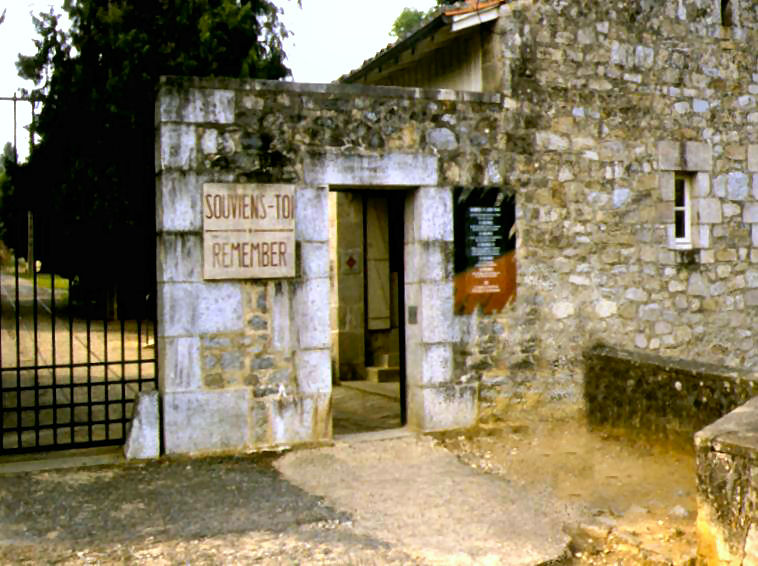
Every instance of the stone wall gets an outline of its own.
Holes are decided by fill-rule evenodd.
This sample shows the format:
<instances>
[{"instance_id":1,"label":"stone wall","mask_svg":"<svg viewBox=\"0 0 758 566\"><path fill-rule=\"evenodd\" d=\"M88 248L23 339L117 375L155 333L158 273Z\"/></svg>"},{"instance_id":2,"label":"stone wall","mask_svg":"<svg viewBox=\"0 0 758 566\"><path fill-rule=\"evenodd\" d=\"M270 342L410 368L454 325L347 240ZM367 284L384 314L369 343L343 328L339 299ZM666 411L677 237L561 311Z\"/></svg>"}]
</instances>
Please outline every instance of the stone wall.
<instances>
[{"instance_id":1,"label":"stone wall","mask_svg":"<svg viewBox=\"0 0 758 566\"><path fill-rule=\"evenodd\" d=\"M406 303L418 310L409 337L409 424L421 430L473 425L477 415L477 385L463 382L453 365L452 255L439 253L452 241L452 186L498 185L501 177L497 147L502 138L500 96L427 90L336 85L301 85L281 82L167 78L161 82L157 108L157 202L160 387L163 405L164 445L167 453L255 450L301 442L318 442L331 438L331 377L330 364L328 187L406 187L406 264L412 253L418 271L409 270ZM296 272L294 279L205 281L203 277L203 185L207 183L289 184L295 188Z\"/></svg>"},{"instance_id":2,"label":"stone wall","mask_svg":"<svg viewBox=\"0 0 758 566\"><path fill-rule=\"evenodd\" d=\"M734 26L722 27L719 0L589 2L585 1L521 0L503 5L495 30L499 38L504 114L503 187L517 193L518 263L518 300L499 316L461 321L460 364L471 378L481 382L481 401L495 413L515 402L582 407L582 352L596 341L669 357L751 369L758 366L758 173L758 4L745 0L734 2ZM679 244L674 237L674 179L679 174L692 183L689 206L692 236L688 245Z\"/></svg>"},{"instance_id":3,"label":"stone wall","mask_svg":"<svg viewBox=\"0 0 758 566\"><path fill-rule=\"evenodd\" d=\"M588 422L592 425L612 426L681 442L691 447L693 434L758 394L758 372L726 368L692 360L678 360L635 350L625 350L601 345L597 345L585 353L585 371L584 396Z\"/></svg>"},{"instance_id":4,"label":"stone wall","mask_svg":"<svg viewBox=\"0 0 758 566\"><path fill-rule=\"evenodd\" d=\"M699 542L698 553L698 564L741 564L748 565L758 563L758 399L754 399L701 431L695 437L696 442L698 509L697 525Z\"/></svg>"}]
</instances>

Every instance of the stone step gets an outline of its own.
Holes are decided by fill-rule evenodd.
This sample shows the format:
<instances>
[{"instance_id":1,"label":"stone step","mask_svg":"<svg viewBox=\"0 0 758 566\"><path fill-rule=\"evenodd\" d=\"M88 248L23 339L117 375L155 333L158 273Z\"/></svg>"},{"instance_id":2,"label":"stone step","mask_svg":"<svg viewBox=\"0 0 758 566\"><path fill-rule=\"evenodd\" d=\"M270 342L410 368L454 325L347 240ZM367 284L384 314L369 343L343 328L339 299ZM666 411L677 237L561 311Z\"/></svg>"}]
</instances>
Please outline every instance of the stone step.
<instances>
[{"instance_id":1,"label":"stone step","mask_svg":"<svg viewBox=\"0 0 758 566\"><path fill-rule=\"evenodd\" d=\"M376 383L399 382L400 376L399 367L381 367L371 366L366 368L366 377L368 381Z\"/></svg>"},{"instance_id":2,"label":"stone step","mask_svg":"<svg viewBox=\"0 0 758 566\"><path fill-rule=\"evenodd\" d=\"M400 363L399 353L395 352L393 353L385 353L380 355L378 360L378 366L385 367L399 367Z\"/></svg>"}]
</instances>

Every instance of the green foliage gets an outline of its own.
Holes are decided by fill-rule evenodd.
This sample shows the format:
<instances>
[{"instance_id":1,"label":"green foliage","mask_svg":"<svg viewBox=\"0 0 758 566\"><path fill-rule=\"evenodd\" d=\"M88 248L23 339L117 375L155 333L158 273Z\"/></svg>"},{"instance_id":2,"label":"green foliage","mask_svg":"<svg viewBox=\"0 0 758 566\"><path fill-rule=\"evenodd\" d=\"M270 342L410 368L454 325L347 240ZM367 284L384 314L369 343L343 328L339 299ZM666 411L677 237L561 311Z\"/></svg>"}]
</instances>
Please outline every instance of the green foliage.
<instances>
[{"instance_id":1,"label":"green foliage","mask_svg":"<svg viewBox=\"0 0 758 566\"><path fill-rule=\"evenodd\" d=\"M422 21L433 14L439 9L456 3L458 0L436 0L436 5L426 11L406 7L395 20L389 35L398 39L403 39L409 35L418 28Z\"/></svg>"},{"instance_id":2,"label":"green foliage","mask_svg":"<svg viewBox=\"0 0 758 566\"><path fill-rule=\"evenodd\" d=\"M2 214L10 233L24 234L18 223L26 209L35 211L35 229L52 224L55 238L35 238L44 246L36 252L47 268L92 288L116 290L122 303L128 294L144 298L154 286L155 227L154 194L154 112L158 79L162 75L220 76L280 79L289 75L280 40L288 35L278 18L280 10L269 0L66 0L64 7L72 24L69 32L61 31L57 16L52 11L33 18L38 35L35 54L20 56L17 65L20 76L34 81L37 86L30 96L43 104L31 127L40 142L33 148L28 163L10 171L9 202L3 202Z\"/></svg>"},{"instance_id":3,"label":"green foliage","mask_svg":"<svg viewBox=\"0 0 758 566\"><path fill-rule=\"evenodd\" d=\"M427 12L405 7L395 21L394 21L390 35L401 40L406 37L419 26L426 16L430 14L434 9Z\"/></svg>"}]
</instances>

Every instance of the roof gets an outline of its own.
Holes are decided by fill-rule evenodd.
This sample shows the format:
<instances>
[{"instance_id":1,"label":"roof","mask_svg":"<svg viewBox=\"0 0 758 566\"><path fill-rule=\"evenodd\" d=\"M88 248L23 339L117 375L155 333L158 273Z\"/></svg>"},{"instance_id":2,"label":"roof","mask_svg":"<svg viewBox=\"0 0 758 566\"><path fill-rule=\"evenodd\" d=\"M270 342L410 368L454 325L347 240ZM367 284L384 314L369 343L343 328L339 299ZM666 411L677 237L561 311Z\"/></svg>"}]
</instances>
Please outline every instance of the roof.
<instances>
[{"instance_id":1,"label":"roof","mask_svg":"<svg viewBox=\"0 0 758 566\"><path fill-rule=\"evenodd\" d=\"M511 0L463 0L452 5L439 8L421 22L417 28L407 36L389 45L367 60L358 68L340 77L337 81L349 83L357 82L374 70L381 69L385 65L390 65L405 51L412 50L423 40L434 36L441 31L452 33L495 19L498 14L498 7Z\"/></svg>"}]
</instances>

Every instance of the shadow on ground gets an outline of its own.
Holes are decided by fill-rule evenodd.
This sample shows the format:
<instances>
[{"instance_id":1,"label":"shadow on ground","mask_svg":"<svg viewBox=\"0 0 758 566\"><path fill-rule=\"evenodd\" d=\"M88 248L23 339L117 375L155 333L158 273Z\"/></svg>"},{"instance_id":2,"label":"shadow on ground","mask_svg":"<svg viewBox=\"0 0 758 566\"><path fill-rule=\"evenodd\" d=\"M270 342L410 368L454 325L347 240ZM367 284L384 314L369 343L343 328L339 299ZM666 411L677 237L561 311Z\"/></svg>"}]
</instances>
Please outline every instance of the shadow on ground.
<instances>
[{"instance_id":1,"label":"shadow on ground","mask_svg":"<svg viewBox=\"0 0 758 566\"><path fill-rule=\"evenodd\" d=\"M297 531L297 539L315 542L341 542L367 550L377 550L386 545L380 541L335 528L302 529L307 525L334 526L350 522L350 517L327 506L321 498L310 495L282 478L270 465L271 457L213 458L198 460L165 460L140 464L7 475L2 478L0 495L0 562L24 560L36 561L41 555L24 555L24 547L36 546L46 561L57 553L51 548L41 550L40 544L72 550L119 545L152 543L163 540L198 539L234 533L266 532L276 534Z\"/></svg>"}]
</instances>

